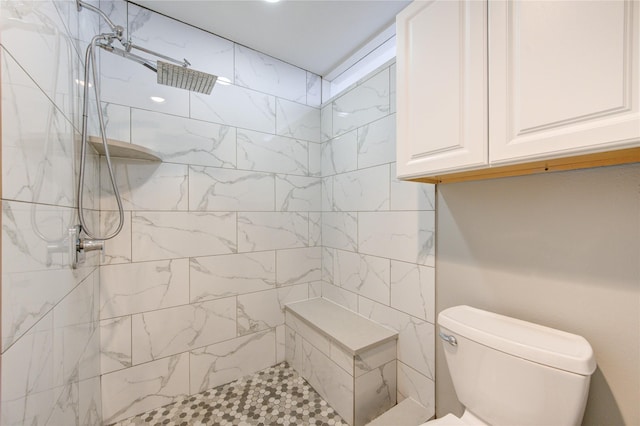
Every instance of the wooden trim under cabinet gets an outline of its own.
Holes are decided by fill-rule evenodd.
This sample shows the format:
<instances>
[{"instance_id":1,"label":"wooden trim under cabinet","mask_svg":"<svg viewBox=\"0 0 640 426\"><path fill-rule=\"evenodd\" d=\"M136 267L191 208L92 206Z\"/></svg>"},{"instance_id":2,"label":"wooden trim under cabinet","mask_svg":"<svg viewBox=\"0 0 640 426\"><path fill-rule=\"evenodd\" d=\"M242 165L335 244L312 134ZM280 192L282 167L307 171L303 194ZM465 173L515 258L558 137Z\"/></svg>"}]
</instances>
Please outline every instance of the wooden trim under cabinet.
<instances>
[{"instance_id":1,"label":"wooden trim under cabinet","mask_svg":"<svg viewBox=\"0 0 640 426\"><path fill-rule=\"evenodd\" d=\"M640 147L611 151L537 161L513 165L493 167L484 169L461 172L439 175L405 179L410 181L426 183L442 184L476 180L480 180L554 172L633 163L640 162Z\"/></svg>"}]
</instances>

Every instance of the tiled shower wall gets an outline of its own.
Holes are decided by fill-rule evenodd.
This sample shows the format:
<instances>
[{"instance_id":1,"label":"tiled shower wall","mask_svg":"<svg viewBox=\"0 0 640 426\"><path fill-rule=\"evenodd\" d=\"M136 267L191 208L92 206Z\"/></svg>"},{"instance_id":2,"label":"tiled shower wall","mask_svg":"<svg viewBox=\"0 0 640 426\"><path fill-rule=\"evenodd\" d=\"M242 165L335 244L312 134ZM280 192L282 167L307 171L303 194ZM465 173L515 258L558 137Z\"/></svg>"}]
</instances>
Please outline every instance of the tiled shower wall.
<instances>
[{"instance_id":1,"label":"tiled shower wall","mask_svg":"<svg viewBox=\"0 0 640 426\"><path fill-rule=\"evenodd\" d=\"M101 3L116 22L128 22L129 36L137 43L175 57L187 57L197 69L228 78L232 85L217 85L210 97L156 85L146 69L119 59L102 55L105 110L108 117L109 137L141 145L157 151L165 160L161 164L118 160L116 172L125 203L126 219L123 234L110 243L102 272L100 311L102 321L104 418L107 423L228 381L283 360L283 303L323 295L400 332L398 382L400 399L411 396L433 410L434 202L433 186L395 181L395 132L394 65L387 67L320 109L320 81L317 76L223 39L123 2ZM101 207L104 226L114 225L115 206L103 166ZM148 99L151 95L165 97L165 103L155 104Z\"/></svg>"},{"instance_id":2,"label":"tiled shower wall","mask_svg":"<svg viewBox=\"0 0 640 426\"><path fill-rule=\"evenodd\" d=\"M433 408L433 187L394 181L394 69L391 65L322 108L321 121L319 77L233 43L123 2L95 2L139 44L177 58L187 57L196 69L226 77L233 84L216 86L211 97L157 85L153 74L139 65L114 56L101 54L104 109L110 138L146 146L162 155L163 163L114 160L126 211L123 233L109 243L100 274L100 297L95 255L78 271L69 270L64 235L72 219L78 131L78 87L80 59L88 39L98 31L97 15L85 10L78 14L73 1L11 2L2 2L3 225L2 340L2 424L87 424L113 421L236 378L284 359L282 304L320 294L400 331L398 384L400 397L410 396ZM100 175L100 218L105 231L118 220L104 163ZM97 192L97 172L86 188ZM150 95L166 98L162 104L149 101ZM97 357L100 334L103 354Z\"/></svg>"},{"instance_id":3,"label":"tiled shower wall","mask_svg":"<svg viewBox=\"0 0 640 426\"><path fill-rule=\"evenodd\" d=\"M74 210L79 149L79 88L82 48L88 37L98 29L96 16L85 16L79 21L74 1L4 1L0 2L0 50L2 111L2 332L0 425L89 425L101 423L98 293L99 278L97 256L89 256L86 263L74 271L69 267L68 229L77 223ZM88 159L85 203L89 207L88 220L97 224L98 161L94 155Z\"/></svg>"},{"instance_id":4,"label":"tiled shower wall","mask_svg":"<svg viewBox=\"0 0 640 426\"><path fill-rule=\"evenodd\" d=\"M434 350L435 218L434 185L397 181L395 166L395 63L383 68L322 107L321 113L322 147L321 157L322 177L322 296L334 301L375 321L398 331L398 369L397 374L398 402L409 396L434 412Z\"/></svg>"},{"instance_id":5,"label":"tiled shower wall","mask_svg":"<svg viewBox=\"0 0 640 426\"><path fill-rule=\"evenodd\" d=\"M321 254L320 80L317 76L234 43L125 2L100 3L116 23L126 23L132 42L176 58L186 57L196 69L227 78L232 84L218 83L210 96L158 85L154 74L138 64L114 56L101 54L104 109L106 113L109 138L144 146L161 154L162 163L114 159L115 171L124 203L125 221L123 232L108 244L101 272L100 312L102 341L102 381L104 421L108 423L170 402L179 397L203 391L284 360L284 325L283 304L320 294ZM116 206L104 164L101 170L101 210L105 230L117 222ZM154 103L149 96L164 97L164 103Z\"/></svg>"}]
</instances>

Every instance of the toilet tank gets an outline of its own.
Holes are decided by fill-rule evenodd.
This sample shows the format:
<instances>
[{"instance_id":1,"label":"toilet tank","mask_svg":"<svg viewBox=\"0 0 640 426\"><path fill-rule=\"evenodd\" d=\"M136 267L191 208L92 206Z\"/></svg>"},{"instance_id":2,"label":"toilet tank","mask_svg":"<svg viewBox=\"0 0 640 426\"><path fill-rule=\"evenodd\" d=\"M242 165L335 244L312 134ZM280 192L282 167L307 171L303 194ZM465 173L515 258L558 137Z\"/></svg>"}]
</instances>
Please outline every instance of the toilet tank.
<instances>
[{"instance_id":1,"label":"toilet tank","mask_svg":"<svg viewBox=\"0 0 640 426\"><path fill-rule=\"evenodd\" d=\"M590 378L596 367L593 351L590 345L583 337L524 321L466 306L456 306L442 311L438 317L438 321L448 367L458 398L468 411L490 425L581 425L588 393Z\"/></svg>"}]
</instances>

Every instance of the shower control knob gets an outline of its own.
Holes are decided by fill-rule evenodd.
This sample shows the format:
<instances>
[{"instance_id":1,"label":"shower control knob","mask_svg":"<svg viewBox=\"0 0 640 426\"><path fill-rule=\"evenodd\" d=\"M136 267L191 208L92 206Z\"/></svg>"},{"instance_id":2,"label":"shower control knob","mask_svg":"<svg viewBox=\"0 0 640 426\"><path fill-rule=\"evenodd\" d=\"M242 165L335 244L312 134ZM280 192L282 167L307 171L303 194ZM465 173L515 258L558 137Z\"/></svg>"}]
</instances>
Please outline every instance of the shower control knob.
<instances>
[{"instance_id":1,"label":"shower control knob","mask_svg":"<svg viewBox=\"0 0 640 426\"><path fill-rule=\"evenodd\" d=\"M105 241L97 239L88 239L79 237L80 231L80 226L76 226L69 229L69 248L70 262L73 269L77 268L77 264L84 263L86 252L101 250L101 260L105 261Z\"/></svg>"}]
</instances>

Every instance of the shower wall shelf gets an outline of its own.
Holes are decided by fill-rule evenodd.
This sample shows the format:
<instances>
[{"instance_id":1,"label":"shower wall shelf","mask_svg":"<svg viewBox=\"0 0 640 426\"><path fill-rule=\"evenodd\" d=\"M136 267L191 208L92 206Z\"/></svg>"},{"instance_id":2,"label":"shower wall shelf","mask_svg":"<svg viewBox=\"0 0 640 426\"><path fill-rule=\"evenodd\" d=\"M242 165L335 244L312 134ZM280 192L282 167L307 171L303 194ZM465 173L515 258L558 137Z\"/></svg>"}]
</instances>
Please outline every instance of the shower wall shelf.
<instances>
[{"instance_id":1,"label":"shower wall shelf","mask_svg":"<svg viewBox=\"0 0 640 426\"><path fill-rule=\"evenodd\" d=\"M147 148L137 145L111 139L107 139L107 143L109 148L109 153L112 158L120 158L142 160L154 162L161 162L162 158L155 152ZM104 147L101 138L96 136L89 136L88 141L95 150L101 155L105 155Z\"/></svg>"}]
</instances>

